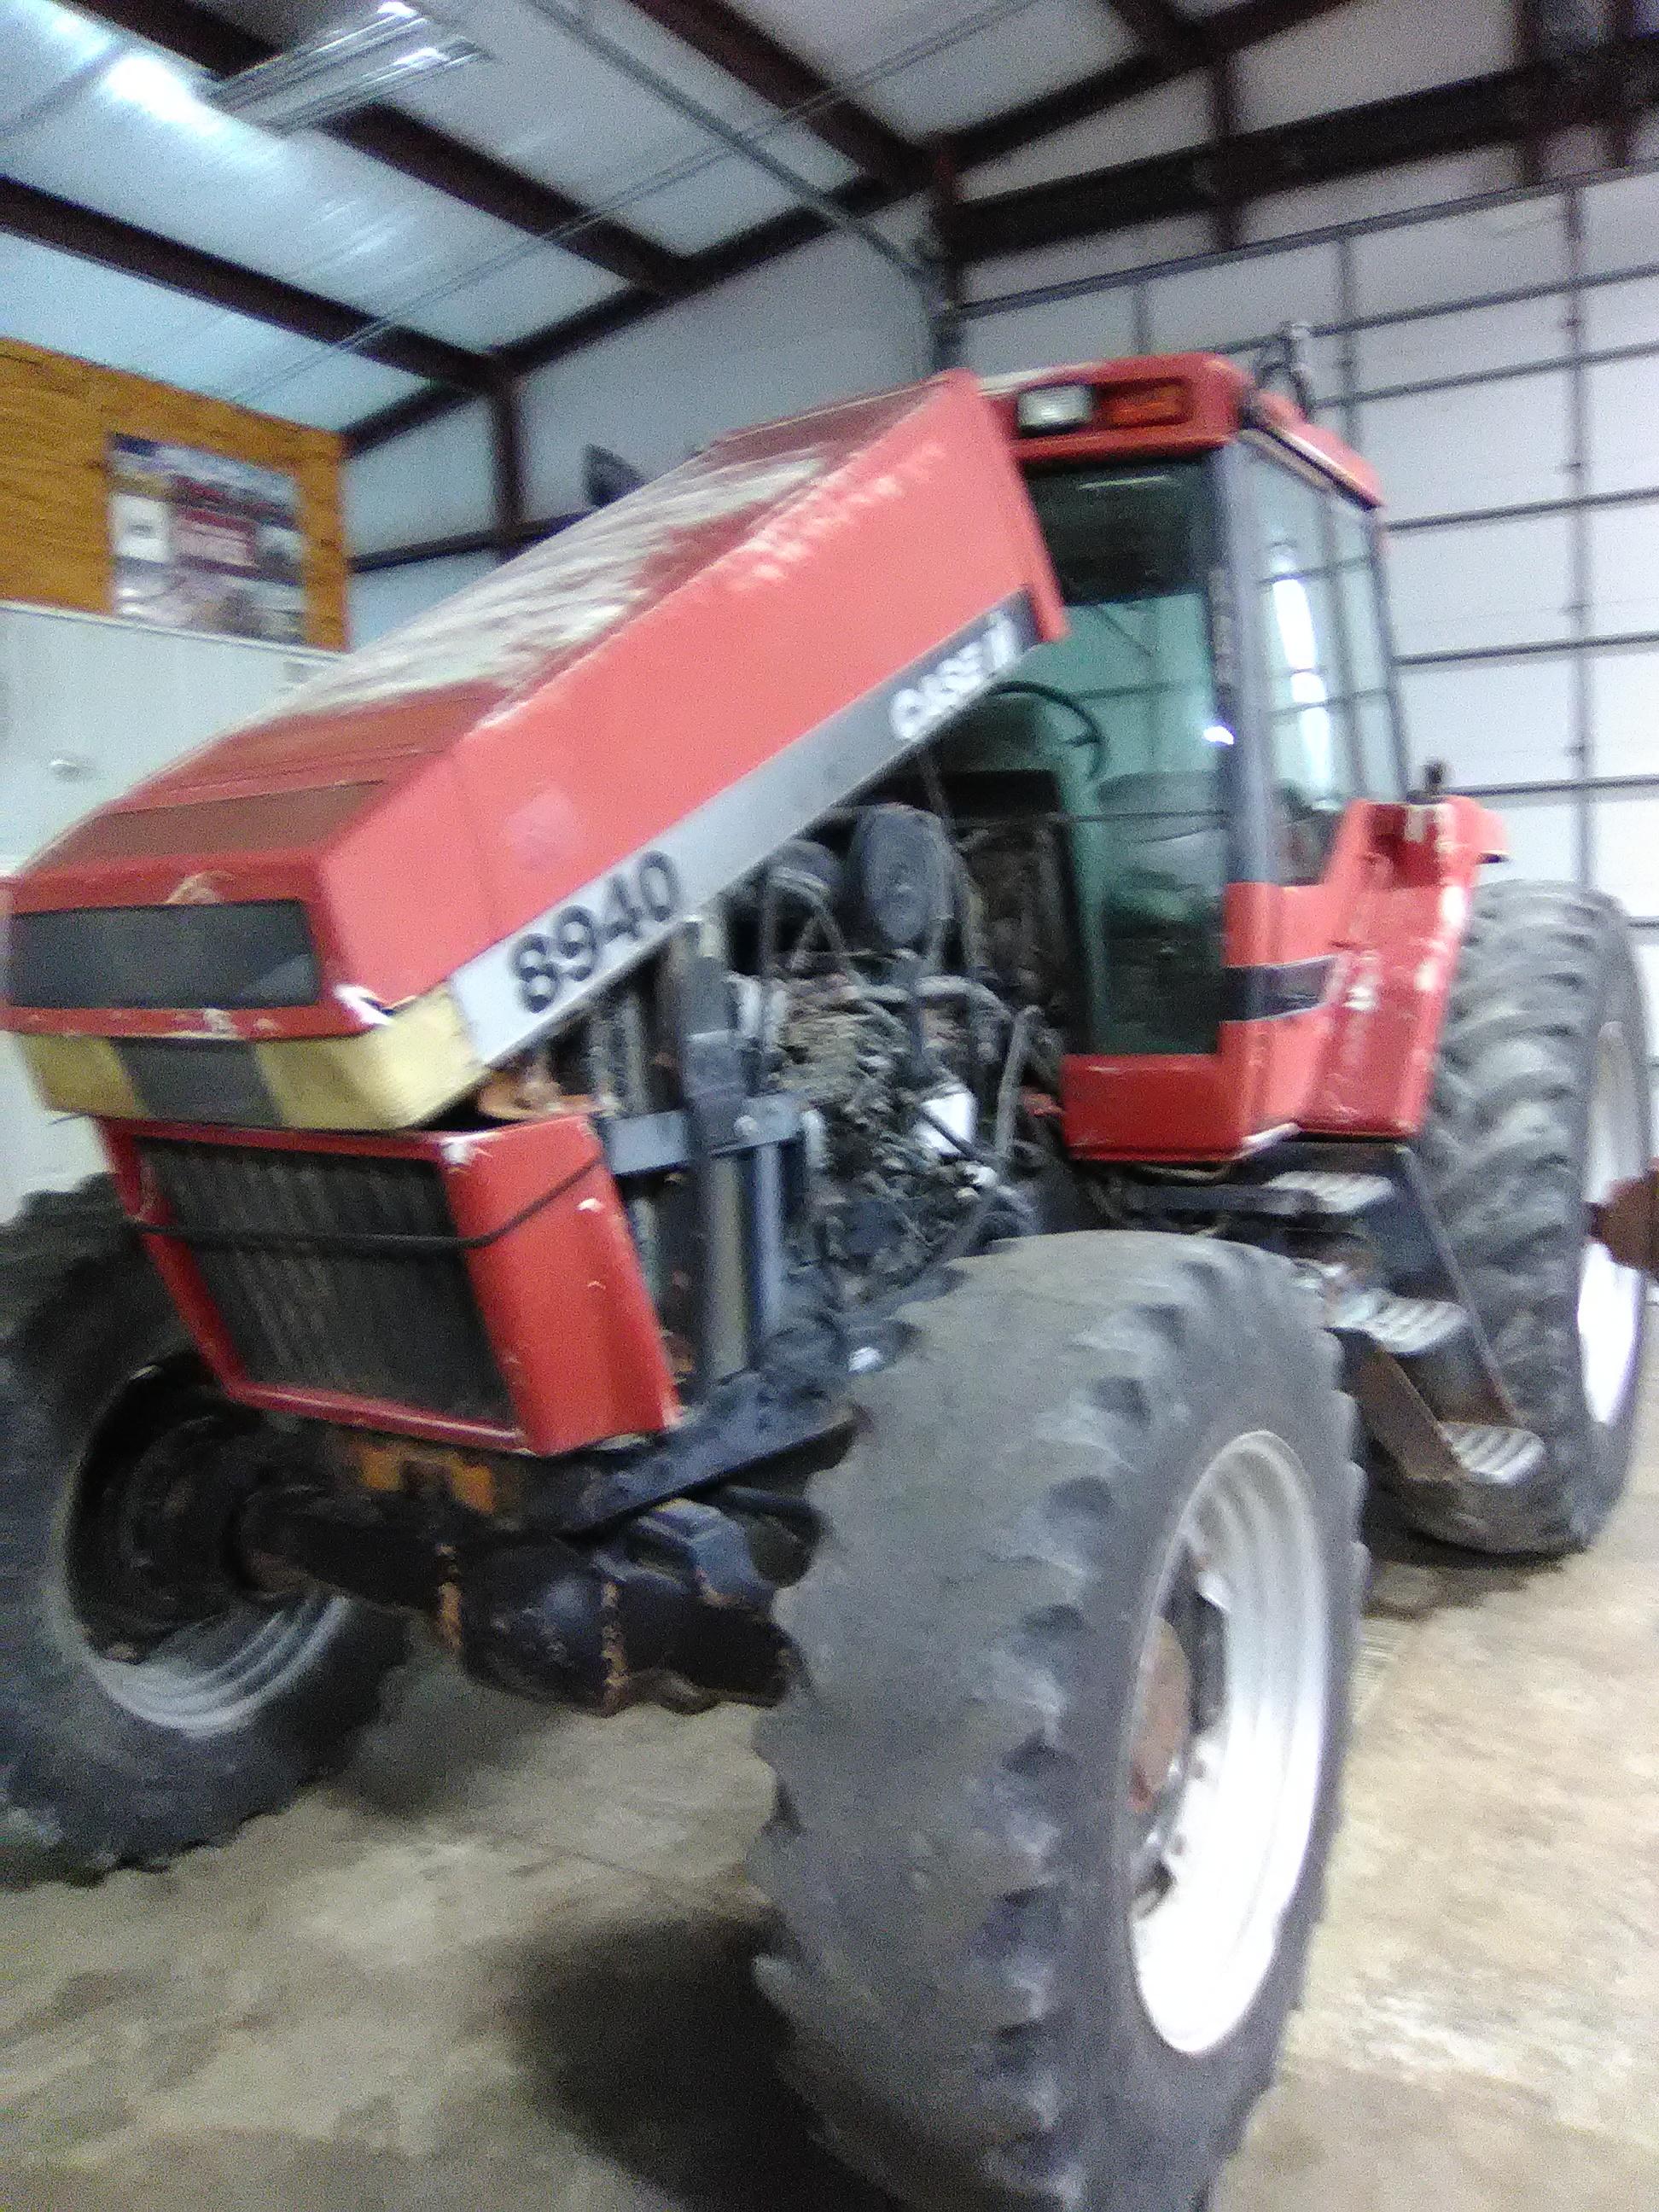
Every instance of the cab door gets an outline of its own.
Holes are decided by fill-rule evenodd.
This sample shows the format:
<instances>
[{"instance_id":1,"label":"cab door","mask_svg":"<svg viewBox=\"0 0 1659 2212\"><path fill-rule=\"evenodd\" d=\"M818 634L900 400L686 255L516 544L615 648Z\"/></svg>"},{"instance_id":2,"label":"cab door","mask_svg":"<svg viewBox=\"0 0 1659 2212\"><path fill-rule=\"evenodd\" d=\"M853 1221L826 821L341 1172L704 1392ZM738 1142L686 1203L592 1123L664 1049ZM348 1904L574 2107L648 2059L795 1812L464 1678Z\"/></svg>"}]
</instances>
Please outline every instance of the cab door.
<instances>
[{"instance_id":1,"label":"cab door","mask_svg":"<svg viewBox=\"0 0 1659 2212\"><path fill-rule=\"evenodd\" d=\"M1236 532L1235 569L1253 711L1249 717L1264 833L1262 881L1234 884L1226 933L1232 1012L1259 1028L1251 1121L1257 1134L1308 1125L1321 1094L1341 1007L1364 980L1365 954L1386 929L1377 909L1392 884L1406 777L1370 511L1267 437L1249 433L1229 454Z\"/></svg>"}]
</instances>

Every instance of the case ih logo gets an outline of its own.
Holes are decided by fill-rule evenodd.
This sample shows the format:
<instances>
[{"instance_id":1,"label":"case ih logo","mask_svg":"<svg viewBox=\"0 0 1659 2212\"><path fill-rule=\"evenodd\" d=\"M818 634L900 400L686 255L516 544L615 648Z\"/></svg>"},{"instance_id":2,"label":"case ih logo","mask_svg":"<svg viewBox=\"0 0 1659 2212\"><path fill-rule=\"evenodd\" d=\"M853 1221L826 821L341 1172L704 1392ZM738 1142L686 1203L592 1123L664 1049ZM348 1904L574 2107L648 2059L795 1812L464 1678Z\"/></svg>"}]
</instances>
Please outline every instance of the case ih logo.
<instances>
[{"instance_id":1,"label":"case ih logo","mask_svg":"<svg viewBox=\"0 0 1659 2212\"><path fill-rule=\"evenodd\" d=\"M979 635L953 651L894 696L890 710L891 727L901 742L909 745L931 732L985 690L1020 658L1022 648L1016 626L1006 613L998 613Z\"/></svg>"}]
</instances>

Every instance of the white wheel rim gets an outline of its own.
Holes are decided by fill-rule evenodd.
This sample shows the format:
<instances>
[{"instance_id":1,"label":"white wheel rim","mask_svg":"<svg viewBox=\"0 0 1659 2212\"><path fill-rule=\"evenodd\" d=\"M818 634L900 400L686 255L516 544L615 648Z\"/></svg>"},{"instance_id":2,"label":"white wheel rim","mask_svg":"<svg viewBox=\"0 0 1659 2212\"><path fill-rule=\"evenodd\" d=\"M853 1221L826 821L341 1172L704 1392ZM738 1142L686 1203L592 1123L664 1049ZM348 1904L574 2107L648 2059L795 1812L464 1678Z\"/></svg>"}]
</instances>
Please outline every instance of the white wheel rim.
<instances>
[{"instance_id":1,"label":"white wheel rim","mask_svg":"<svg viewBox=\"0 0 1659 2212\"><path fill-rule=\"evenodd\" d=\"M1166 1696L1170 1607L1198 1619L1208 1658L1195 1672L1192 1721L1142 1847L1131 1915L1132 1948L1140 1998L1155 2030L1173 2048L1193 2054L1212 2049L1237 2027L1268 1975L1306 1857L1318 1798L1327 1730L1331 1605L1308 1472L1282 1438L1261 1431L1234 1438L1214 1459L1195 1488L1169 1551L1139 1665L1131 1790L1142 1745Z\"/></svg>"},{"instance_id":2,"label":"white wheel rim","mask_svg":"<svg viewBox=\"0 0 1659 2212\"><path fill-rule=\"evenodd\" d=\"M1581 1265L1577 1310L1583 1387L1592 1417L1602 1426L1613 1425L1624 1409L1633 1378L1645 1286L1640 1271L1620 1267L1603 1246L1586 1238ZM1600 1031L1588 1118L1583 1195L1589 1204L1604 1200L1616 1184L1645 1171L1636 1072L1625 1031L1611 1022Z\"/></svg>"}]
</instances>

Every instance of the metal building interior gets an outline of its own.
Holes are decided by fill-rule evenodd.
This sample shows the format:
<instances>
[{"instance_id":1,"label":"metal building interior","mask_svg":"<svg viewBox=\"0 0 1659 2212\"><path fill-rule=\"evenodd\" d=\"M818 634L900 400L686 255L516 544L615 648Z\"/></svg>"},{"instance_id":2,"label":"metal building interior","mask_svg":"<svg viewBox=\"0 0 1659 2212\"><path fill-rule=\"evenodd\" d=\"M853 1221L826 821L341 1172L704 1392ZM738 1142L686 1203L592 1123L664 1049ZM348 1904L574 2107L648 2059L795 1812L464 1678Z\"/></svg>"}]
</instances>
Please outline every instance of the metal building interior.
<instances>
[{"instance_id":1,"label":"metal building interior","mask_svg":"<svg viewBox=\"0 0 1659 2212\"><path fill-rule=\"evenodd\" d=\"M963 368L989 376L1147 354L1218 353L1247 368L1285 325L1302 325L1316 411L1382 477L1395 661L1410 759L1504 816L1516 875L1610 894L1629 915L1645 998L1659 1020L1659 7L1647 0L471 0L337 9L321 0L0 0L0 347L134 377L337 440L344 635L175 634L20 584L0 550L0 876L134 783L329 665L336 645L375 641L728 433ZM6 1843L0 2201L19 2212L538 2205L580 2212L872 2212L890 2200L842 2172L773 2069L781 2034L748 1984L763 1910L742 1869L769 1790L741 1710L684 1716L645 1703L612 1721L536 1709L420 1661L332 1779L221 1847L69 1883L27 1838ZM1270 2096L1212 2197L1218 2212L1629 2211L1659 2203L1659 1794L1648 1694L1659 1593L1659 1433L1643 1426L1631 1492L1594 1553L1540 1569L1457 1558L1376 1510L1346 1813L1306 1993ZM98 1165L87 1123L46 1115L0 1036L0 1219ZM40 430L0 380L0 477L30 469ZM328 40L368 26L402 40L333 70Z\"/></svg>"}]
</instances>

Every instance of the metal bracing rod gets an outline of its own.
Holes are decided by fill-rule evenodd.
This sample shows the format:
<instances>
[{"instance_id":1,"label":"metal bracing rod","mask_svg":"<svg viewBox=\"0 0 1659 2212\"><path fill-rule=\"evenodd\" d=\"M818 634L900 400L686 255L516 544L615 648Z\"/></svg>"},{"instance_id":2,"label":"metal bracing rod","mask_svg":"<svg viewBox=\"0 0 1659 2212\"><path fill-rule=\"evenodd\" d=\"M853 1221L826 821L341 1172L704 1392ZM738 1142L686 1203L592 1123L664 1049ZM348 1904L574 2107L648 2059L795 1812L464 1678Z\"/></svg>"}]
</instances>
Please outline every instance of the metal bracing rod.
<instances>
[{"instance_id":1,"label":"metal bracing rod","mask_svg":"<svg viewBox=\"0 0 1659 2212\"><path fill-rule=\"evenodd\" d=\"M921 259L886 238L876 227L851 212L769 150L756 134L739 130L592 22L582 0L527 0L530 6L580 45L645 88L733 153L763 170L800 203L835 226L861 241L902 273L931 300L933 274Z\"/></svg>"},{"instance_id":2,"label":"metal bracing rod","mask_svg":"<svg viewBox=\"0 0 1659 2212\"><path fill-rule=\"evenodd\" d=\"M1483 799L1574 797L1584 793L1591 796L1629 796L1659 790L1659 774L1632 774L1603 776L1559 778L1541 781L1458 784L1456 788L1462 794ZM1641 926L1659 927L1659 917L1653 921Z\"/></svg>"},{"instance_id":3,"label":"metal bracing rod","mask_svg":"<svg viewBox=\"0 0 1659 2212\"><path fill-rule=\"evenodd\" d=\"M1583 203L1575 185L1565 196L1569 409L1566 471L1572 507L1569 518L1571 581L1565 609L1577 651L1572 660L1571 749L1581 787L1576 804L1579 884L1587 888L1595 882L1595 825L1589 787L1595 775L1593 672L1584 646L1590 641L1592 626L1590 523L1582 503L1589 482L1589 413L1582 272L1583 234Z\"/></svg>"},{"instance_id":4,"label":"metal bracing rod","mask_svg":"<svg viewBox=\"0 0 1659 2212\"><path fill-rule=\"evenodd\" d=\"M1659 502L1659 484L1613 491L1583 494L1580 497L1528 501L1479 508L1449 510L1401 518L1389 514L1387 526L1390 537L1452 527L1556 518L1581 510L1591 512Z\"/></svg>"},{"instance_id":5,"label":"metal bracing rod","mask_svg":"<svg viewBox=\"0 0 1659 2212\"><path fill-rule=\"evenodd\" d=\"M1399 665L1407 668L1451 666L1543 658L1563 659L1611 651L1647 649L1659 646L1659 629L1617 633L1593 634L1582 637L1569 635L1551 641L1530 641L1522 643L1452 648L1399 655Z\"/></svg>"}]
</instances>

